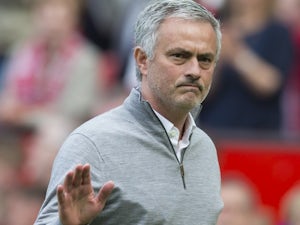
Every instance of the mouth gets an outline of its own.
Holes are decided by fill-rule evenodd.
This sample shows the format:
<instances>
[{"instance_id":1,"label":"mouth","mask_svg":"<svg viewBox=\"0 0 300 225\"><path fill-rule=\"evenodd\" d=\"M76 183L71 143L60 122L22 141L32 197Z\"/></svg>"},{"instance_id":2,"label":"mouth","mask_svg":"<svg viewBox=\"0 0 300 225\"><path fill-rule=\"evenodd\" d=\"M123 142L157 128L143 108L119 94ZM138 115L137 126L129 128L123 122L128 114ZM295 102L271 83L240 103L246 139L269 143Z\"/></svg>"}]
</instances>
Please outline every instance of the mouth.
<instances>
[{"instance_id":1,"label":"mouth","mask_svg":"<svg viewBox=\"0 0 300 225\"><path fill-rule=\"evenodd\" d=\"M200 91L201 92L202 92L204 88L203 87L202 85L194 83L184 83L179 85L178 86L178 87L182 87L192 89L196 89Z\"/></svg>"}]
</instances>

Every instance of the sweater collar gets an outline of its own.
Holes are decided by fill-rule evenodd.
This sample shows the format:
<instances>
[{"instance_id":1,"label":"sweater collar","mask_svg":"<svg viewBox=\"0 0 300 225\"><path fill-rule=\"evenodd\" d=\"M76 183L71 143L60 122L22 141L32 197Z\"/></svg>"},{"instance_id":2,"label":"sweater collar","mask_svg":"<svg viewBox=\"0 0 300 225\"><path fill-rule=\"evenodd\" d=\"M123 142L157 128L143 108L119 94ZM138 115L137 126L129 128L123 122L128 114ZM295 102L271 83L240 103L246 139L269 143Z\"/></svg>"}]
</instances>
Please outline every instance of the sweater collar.
<instances>
[{"instance_id":1,"label":"sweater collar","mask_svg":"<svg viewBox=\"0 0 300 225\"><path fill-rule=\"evenodd\" d=\"M157 116L151 106L150 103L143 98L139 87L137 87L132 89L128 97L125 101L125 107L127 107L135 117L144 119L148 118L152 120L157 120ZM202 108L201 104L193 109L192 109L190 113L194 120L197 118Z\"/></svg>"}]
</instances>

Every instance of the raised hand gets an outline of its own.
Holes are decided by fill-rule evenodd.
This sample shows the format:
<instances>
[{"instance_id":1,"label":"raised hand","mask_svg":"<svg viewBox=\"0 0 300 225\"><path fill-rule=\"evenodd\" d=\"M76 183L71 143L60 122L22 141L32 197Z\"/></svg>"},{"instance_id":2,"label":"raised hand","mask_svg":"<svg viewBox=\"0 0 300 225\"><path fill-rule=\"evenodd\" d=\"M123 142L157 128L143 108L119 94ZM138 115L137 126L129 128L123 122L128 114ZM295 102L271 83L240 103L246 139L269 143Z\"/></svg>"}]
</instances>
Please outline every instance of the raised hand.
<instances>
[{"instance_id":1,"label":"raised hand","mask_svg":"<svg viewBox=\"0 0 300 225\"><path fill-rule=\"evenodd\" d=\"M114 183L111 181L106 182L95 196L91 182L90 167L87 163L86 165L79 165L72 171L68 172L65 178L63 185L58 185L57 189L57 193L59 208L59 212L60 220L63 225L81 225L90 223L103 209L105 205L106 201L111 193L114 187Z\"/></svg>"}]
</instances>

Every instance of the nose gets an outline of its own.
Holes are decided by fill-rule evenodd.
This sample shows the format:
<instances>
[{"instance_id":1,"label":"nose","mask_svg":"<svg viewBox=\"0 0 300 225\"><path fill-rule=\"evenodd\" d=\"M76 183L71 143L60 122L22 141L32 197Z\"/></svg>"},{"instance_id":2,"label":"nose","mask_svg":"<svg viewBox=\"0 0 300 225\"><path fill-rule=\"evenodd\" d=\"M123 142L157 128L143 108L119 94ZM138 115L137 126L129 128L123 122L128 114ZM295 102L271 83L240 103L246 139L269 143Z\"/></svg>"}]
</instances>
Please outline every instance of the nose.
<instances>
[{"instance_id":1,"label":"nose","mask_svg":"<svg viewBox=\"0 0 300 225\"><path fill-rule=\"evenodd\" d=\"M192 58L189 62L188 64L187 62L186 77L187 77L194 81L199 79L201 76L201 66L200 68L199 63L197 59L198 58Z\"/></svg>"}]
</instances>

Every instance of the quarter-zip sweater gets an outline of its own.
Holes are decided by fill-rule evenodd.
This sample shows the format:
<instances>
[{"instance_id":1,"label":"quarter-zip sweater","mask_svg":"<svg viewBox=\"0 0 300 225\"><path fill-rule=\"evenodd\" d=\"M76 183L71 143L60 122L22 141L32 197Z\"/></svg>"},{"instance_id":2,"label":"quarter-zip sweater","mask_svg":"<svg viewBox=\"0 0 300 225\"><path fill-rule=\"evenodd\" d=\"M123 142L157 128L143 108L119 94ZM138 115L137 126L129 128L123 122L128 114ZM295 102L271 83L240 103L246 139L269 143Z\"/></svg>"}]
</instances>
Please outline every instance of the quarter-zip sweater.
<instances>
[{"instance_id":1,"label":"quarter-zip sweater","mask_svg":"<svg viewBox=\"0 0 300 225\"><path fill-rule=\"evenodd\" d=\"M91 164L92 184L96 193L106 181L111 180L115 182L115 187L105 206L104 210L93 220L92 225L215 225L219 214L223 206L220 194L220 171L215 146L209 137L199 128L195 128L190 138L190 144L183 153L181 163L177 158L173 147L163 126L147 101L143 100L140 93L137 89L133 89L122 105L90 120L82 125L70 134L59 151L53 165L52 173L45 199L37 219L34 225L59 225L58 206L56 194L56 188L58 184L62 183L67 172L73 169L79 163L83 164L87 163Z\"/></svg>"}]
</instances>

